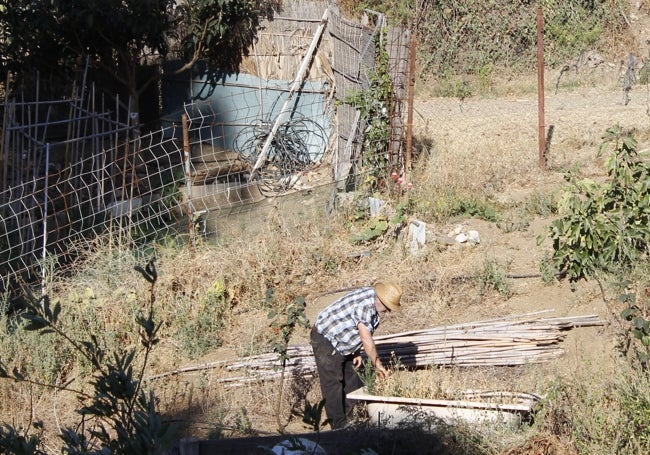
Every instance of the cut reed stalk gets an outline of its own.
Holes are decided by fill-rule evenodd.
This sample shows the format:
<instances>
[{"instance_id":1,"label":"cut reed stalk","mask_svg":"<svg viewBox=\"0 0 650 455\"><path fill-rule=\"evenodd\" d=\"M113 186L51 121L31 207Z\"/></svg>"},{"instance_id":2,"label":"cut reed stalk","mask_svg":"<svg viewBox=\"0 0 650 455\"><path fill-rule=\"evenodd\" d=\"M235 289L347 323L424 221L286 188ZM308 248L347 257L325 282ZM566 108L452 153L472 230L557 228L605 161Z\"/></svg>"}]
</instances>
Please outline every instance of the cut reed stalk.
<instances>
[{"instance_id":1,"label":"cut reed stalk","mask_svg":"<svg viewBox=\"0 0 650 455\"><path fill-rule=\"evenodd\" d=\"M375 340L379 354L386 363L394 358L407 368L420 368L434 365L442 367L471 366L514 366L546 362L560 357L565 353L560 344L564 341L567 331L581 327L603 326L604 322L595 315L539 319L534 313L520 316L518 320L512 317L378 336ZM216 381L234 386L279 378L281 370L280 360L275 352L229 361L224 361L188 367L153 376L151 380L171 375L188 373L208 369L221 368L226 372L245 372L244 375L220 378ZM287 349L288 358L285 368L285 378L315 377L317 373L311 345L290 345Z\"/></svg>"}]
</instances>

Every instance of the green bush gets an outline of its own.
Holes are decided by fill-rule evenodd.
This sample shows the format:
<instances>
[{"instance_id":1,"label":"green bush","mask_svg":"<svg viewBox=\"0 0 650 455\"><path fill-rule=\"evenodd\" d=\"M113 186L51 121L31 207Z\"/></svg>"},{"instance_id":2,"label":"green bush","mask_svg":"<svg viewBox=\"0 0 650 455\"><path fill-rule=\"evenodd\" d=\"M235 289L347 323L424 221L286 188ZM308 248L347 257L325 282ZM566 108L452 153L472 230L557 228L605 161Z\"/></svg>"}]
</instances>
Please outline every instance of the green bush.
<instances>
[{"instance_id":1,"label":"green bush","mask_svg":"<svg viewBox=\"0 0 650 455\"><path fill-rule=\"evenodd\" d=\"M613 145L613 150L606 160L609 181L601 184L589 178L579 179L573 172L565 176L572 186L563 194L558 205L560 217L551 224L547 235L553 242L553 261L557 270L572 281L595 276L599 272L622 274L630 270L641 256L647 253L650 240L650 161L638 154L636 149L637 145L631 133L625 133L620 126L614 126L606 131L598 156L602 155ZM540 244L544 237L537 239Z\"/></svg>"}]
</instances>

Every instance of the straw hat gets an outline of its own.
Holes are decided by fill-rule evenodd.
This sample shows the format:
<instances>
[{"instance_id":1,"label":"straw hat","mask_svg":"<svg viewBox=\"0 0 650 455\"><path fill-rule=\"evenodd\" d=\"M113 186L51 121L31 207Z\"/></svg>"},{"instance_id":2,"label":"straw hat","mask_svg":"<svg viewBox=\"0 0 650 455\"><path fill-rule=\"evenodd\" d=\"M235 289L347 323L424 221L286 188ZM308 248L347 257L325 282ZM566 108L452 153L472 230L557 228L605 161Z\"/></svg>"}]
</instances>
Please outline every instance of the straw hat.
<instances>
[{"instance_id":1,"label":"straw hat","mask_svg":"<svg viewBox=\"0 0 650 455\"><path fill-rule=\"evenodd\" d=\"M384 281L375 283L375 291L382 304L392 311L398 311L400 308L400 301L402 294L402 287L391 281Z\"/></svg>"}]
</instances>

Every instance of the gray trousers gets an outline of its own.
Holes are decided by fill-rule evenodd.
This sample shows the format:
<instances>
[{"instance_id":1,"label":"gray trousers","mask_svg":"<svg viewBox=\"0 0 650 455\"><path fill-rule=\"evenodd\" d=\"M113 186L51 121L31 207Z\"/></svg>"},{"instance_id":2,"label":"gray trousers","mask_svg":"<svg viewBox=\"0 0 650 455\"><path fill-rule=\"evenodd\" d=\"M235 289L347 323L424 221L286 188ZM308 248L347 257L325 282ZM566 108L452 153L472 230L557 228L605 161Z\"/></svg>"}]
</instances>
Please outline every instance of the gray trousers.
<instances>
[{"instance_id":1,"label":"gray trousers","mask_svg":"<svg viewBox=\"0 0 650 455\"><path fill-rule=\"evenodd\" d=\"M346 399L346 394L360 388L363 384L354 368L352 355L345 356L336 351L331 343L313 327L311 332L310 339L316 362L323 399L325 400L325 410L332 429L342 428L346 424L348 415L356 402Z\"/></svg>"}]
</instances>

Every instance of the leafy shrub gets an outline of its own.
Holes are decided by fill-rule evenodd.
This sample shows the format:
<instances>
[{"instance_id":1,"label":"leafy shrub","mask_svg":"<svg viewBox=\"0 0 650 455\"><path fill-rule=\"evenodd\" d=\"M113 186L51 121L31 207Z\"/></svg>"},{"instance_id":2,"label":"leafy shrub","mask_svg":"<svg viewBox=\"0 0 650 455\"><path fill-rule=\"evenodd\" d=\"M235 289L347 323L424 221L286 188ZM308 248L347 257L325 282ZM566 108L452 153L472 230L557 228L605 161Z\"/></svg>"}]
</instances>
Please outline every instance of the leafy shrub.
<instances>
[{"instance_id":1,"label":"leafy shrub","mask_svg":"<svg viewBox=\"0 0 650 455\"><path fill-rule=\"evenodd\" d=\"M393 126L391 122L395 108L395 93L390 75L389 60L389 54L386 48L386 28L375 36L376 56L374 68L369 68L369 87L365 90L353 93L340 102L350 105L359 111L360 117L365 123L364 140L362 148L362 168L371 171L363 185L371 191L378 189L381 182L381 170L385 169L388 162L387 154L393 131Z\"/></svg>"},{"instance_id":2,"label":"leafy shrub","mask_svg":"<svg viewBox=\"0 0 650 455\"><path fill-rule=\"evenodd\" d=\"M639 341L642 347L636 345L632 347L643 369L647 369L650 358L649 352L650 340L650 324L647 313L636 302L636 294L632 293L624 293L619 296L619 300L628 306L621 312L621 318L629 322L630 324L629 334L635 339ZM625 343L624 354L629 349L630 343Z\"/></svg>"},{"instance_id":3,"label":"leafy shrub","mask_svg":"<svg viewBox=\"0 0 650 455\"><path fill-rule=\"evenodd\" d=\"M613 151L606 161L609 181L601 184L589 178L580 179L571 172L566 177L572 186L563 195L558 205L560 218L550 224L548 235L553 241L553 261L557 270L572 281L594 276L598 272L621 273L630 269L642 255L647 254L650 235L650 162L639 155L636 150L637 145L631 133L625 133L620 126L614 126L605 133L598 155L601 156L613 144Z\"/></svg>"},{"instance_id":4,"label":"leafy shrub","mask_svg":"<svg viewBox=\"0 0 650 455\"><path fill-rule=\"evenodd\" d=\"M288 344L294 332L297 327L308 328L310 324L305 312L306 304L305 298L301 296L296 298L295 302L287 306L281 314L272 309L267 316L272 320L271 325L277 334L277 338L271 342L272 351L278 354L282 367L280 383L284 383L285 371L286 364L289 359L288 350ZM286 425L281 421L280 414L284 387L279 387L278 396L276 406L276 416L279 430L282 434Z\"/></svg>"},{"instance_id":5,"label":"leafy shrub","mask_svg":"<svg viewBox=\"0 0 650 455\"><path fill-rule=\"evenodd\" d=\"M407 215L412 209L411 205L408 201L407 203L399 204L395 209L394 213L391 213L390 216L384 213L371 218L365 222L365 229L353 236L351 242L356 245L371 243L381 238L389 232L399 232L406 223L407 219Z\"/></svg>"}]
</instances>

